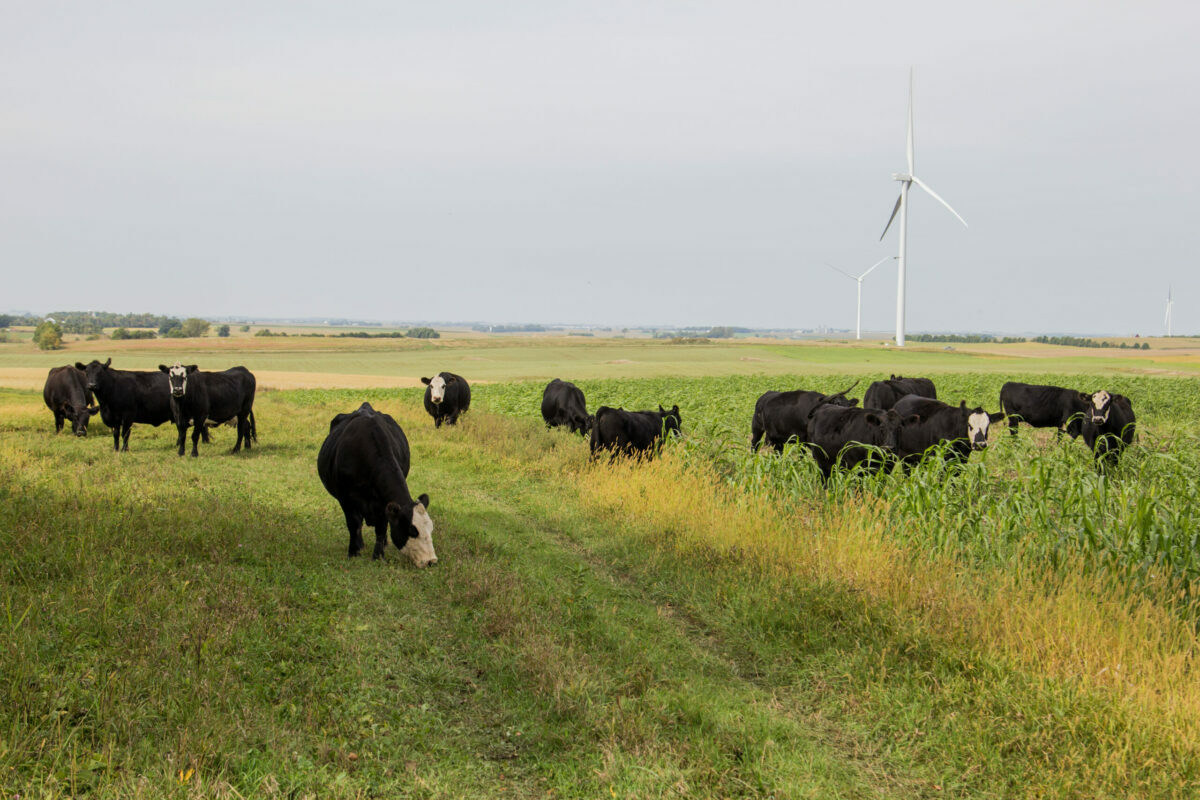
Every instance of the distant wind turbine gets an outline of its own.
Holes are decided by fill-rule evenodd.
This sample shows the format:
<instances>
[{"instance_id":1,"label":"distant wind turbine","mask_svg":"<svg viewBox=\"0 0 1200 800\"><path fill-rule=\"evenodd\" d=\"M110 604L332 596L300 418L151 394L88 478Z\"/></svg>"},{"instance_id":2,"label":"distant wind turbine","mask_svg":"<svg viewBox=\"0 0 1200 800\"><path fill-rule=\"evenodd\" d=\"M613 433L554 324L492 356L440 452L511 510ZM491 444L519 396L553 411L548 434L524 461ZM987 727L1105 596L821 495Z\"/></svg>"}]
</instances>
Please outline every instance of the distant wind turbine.
<instances>
[{"instance_id":1,"label":"distant wind turbine","mask_svg":"<svg viewBox=\"0 0 1200 800\"><path fill-rule=\"evenodd\" d=\"M1171 287L1169 285L1165 318L1166 334L1167 338L1172 336L1172 316L1173 304Z\"/></svg>"},{"instance_id":2,"label":"distant wind turbine","mask_svg":"<svg viewBox=\"0 0 1200 800\"><path fill-rule=\"evenodd\" d=\"M910 88L908 110L907 139L907 173L893 174L892 179L901 182L901 191L888 222L880 238L883 239L896 215L900 214L898 268L896 341L897 346L905 346L905 280L908 197L910 187L914 182L944 206L966 226L965 220L944 200L914 174L913 107L913 72L910 67Z\"/></svg>"},{"instance_id":3,"label":"distant wind turbine","mask_svg":"<svg viewBox=\"0 0 1200 800\"><path fill-rule=\"evenodd\" d=\"M861 340L861 303L862 281L872 271L887 261L896 258L894 255L881 259L864 272L857 276L851 274L827 262L824 264L857 282L857 304L856 327L856 339Z\"/></svg>"}]
</instances>

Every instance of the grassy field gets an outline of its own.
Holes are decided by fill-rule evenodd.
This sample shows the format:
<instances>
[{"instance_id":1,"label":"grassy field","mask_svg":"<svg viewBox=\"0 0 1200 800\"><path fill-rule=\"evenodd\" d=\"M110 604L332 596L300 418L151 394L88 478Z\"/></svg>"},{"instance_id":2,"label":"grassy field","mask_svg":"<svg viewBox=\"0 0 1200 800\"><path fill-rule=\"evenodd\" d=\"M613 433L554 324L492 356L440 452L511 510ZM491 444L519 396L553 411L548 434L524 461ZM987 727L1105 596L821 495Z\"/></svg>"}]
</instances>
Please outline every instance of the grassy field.
<instances>
[{"instance_id":1,"label":"grassy field","mask_svg":"<svg viewBox=\"0 0 1200 800\"><path fill-rule=\"evenodd\" d=\"M191 350L91 342L46 357L20 345L0 345L0 377L109 353L119 366L225 359L277 374L405 377L445 369L486 378L463 425L435 432L414 389L327 388L261 392L256 407L261 446L234 457L224 427L196 460L173 455L174 430L135 427L130 454L114 455L100 422L88 440L53 435L50 414L31 388L0 389L0 788L4 796L189 797L1188 797L1200 792L1200 686L1195 682L1198 452L1197 385L1192 373L1190 348L1124 353L1029 347L892 352L849 346L476 340L300 347L295 340L234 341ZM823 387L899 371L932 374L943 396L991 406L1006 373L1077 380L1088 372L1135 399L1142 439L1115 474L1098 476L1081 444L1039 435L993 436L993 450L958 473L923 467L912 476L838 481L823 491L802 454L750 456L746 446L753 399L765 388ZM439 566L418 572L390 551L386 563L346 559L342 515L315 478L315 456L332 416L366 400L396 416L413 443L412 489L431 494ZM578 378L592 405L680 403L687 436L651 465L589 465L584 441L541 426L536 407L546 377Z\"/></svg>"}]
</instances>

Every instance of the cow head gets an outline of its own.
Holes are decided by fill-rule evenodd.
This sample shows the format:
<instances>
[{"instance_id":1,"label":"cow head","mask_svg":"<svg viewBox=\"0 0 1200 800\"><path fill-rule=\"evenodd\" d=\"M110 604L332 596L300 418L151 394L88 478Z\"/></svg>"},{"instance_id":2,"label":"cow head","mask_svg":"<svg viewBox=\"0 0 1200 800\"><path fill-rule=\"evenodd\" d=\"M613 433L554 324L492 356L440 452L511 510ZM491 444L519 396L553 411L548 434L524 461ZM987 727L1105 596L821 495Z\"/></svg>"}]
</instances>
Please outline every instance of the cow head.
<instances>
[{"instance_id":1,"label":"cow head","mask_svg":"<svg viewBox=\"0 0 1200 800\"><path fill-rule=\"evenodd\" d=\"M386 514L389 522L393 544L403 553L409 557L417 568L424 568L438 563L432 540L433 522L428 513L430 499L427 494L422 494L413 505L403 505L393 502L386 504Z\"/></svg>"},{"instance_id":2,"label":"cow head","mask_svg":"<svg viewBox=\"0 0 1200 800\"><path fill-rule=\"evenodd\" d=\"M198 365L187 365L186 367L177 361L173 366L159 365L159 370L167 375L171 395L176 398L181 398L185 396L188 379L188 376L197 371Z\"/></svg>"},{"instance_id":3,"label":"cow head","mask_svg":"<svg viewBox=\"0 0 1200 800\"><path fill-rule=\"evenodd\" d=\"M1107 422L1111 409L1112 395L1103 389L1092 394L1081 393L1080 398L1088 405L1087 412L1093 424L1100 425Z\"/></svg>"},{"instance_id":4,"label":"cow head","mask_svg":"<svg viewBox=\"0 0 1200 800\"><path fill-rule=\"evenodd\" d=\"M885 411L867 411L863 417L867 424L876 429L875 436L878 446L888 450L896 450L899 445L899 433L904 426L917 424L921 421L919 415L902 416L892 408Z\"/></svg>"},{"instance_id":5,"label":"cow head","mask_svg":"<svg viewBox=\"0 0 1200 800\"><path fill-rule=\"evenodd\" d=\"M456 382L456 379L452 376L443 377L442 373L432 378L421 377L421 382L429 387L429 396L432 403L439 406L444 400L447 386Z\"/></svg>"},{"instance_id":6,"label":"cow head","mask_svg":"<svg viewBox=\"0 0 1200 800\"><path fill-rule=\"evenodd\" d=\"M82 370L86 373L86 382L88 390L94 390L98 387L98 383L111 366L111 356L102 365L98 360L94 360L86 365L76 361L75 368Z\"/></svg>"},{"instance_id":7,"label":"cow head","mask_svg":"<svg viewBox=\"0 0 1200 800\"><path fill-rule=\"evenodd\" d=\"M972 410L967 409L965 400L960 402L960 410L965 419L967 427L967 437L972 450L978 451L987 448L990 425L1004 418L1004 414L1000 412L990 414L981 407L977 407Z\"/></svg>"},{"instance_id":8,"label":"cow head","mask_svg":"<svg viewBox=\"0 0 1200 800\"><path fill-rule=\"evenodd\" d=\"M663 430L664 434L669 433L678 438L681 433L681 417L678 405L676 403L669 412L659 405L659 413L663 423Z\"/></svg>"},{"instance_id":9,"label":"cow head","mask_svg":"<svg viewBox=\"0 0 1200 800\"><path fill-rule=\"evenodd\" d=\"M77 409L67 403L63 409L65 416L72 421L72 430L75 435L79 437L86 437L88 424L91 416L99 413L99 406L85 407L81 409Z\"/></svg>"}]
</instances>

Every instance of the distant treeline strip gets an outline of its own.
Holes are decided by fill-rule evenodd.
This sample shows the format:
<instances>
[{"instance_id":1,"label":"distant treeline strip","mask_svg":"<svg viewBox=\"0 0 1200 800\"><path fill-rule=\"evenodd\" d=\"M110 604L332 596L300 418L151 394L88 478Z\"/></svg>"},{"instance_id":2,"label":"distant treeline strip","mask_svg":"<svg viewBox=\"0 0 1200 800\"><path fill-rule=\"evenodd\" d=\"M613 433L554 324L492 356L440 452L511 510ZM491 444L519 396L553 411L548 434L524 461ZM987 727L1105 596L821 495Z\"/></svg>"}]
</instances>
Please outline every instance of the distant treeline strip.
<instances>
[{"instance_id":1,"label":"distant treeline strip","mask_svg":"<svg viewBox=\"0 0 1200 800\"><path fill-rule=\"evenodd\" d=\"M1139 349L1146 350L1150 349L1148 342L1129 344L1125 342L1115 344L1108 341L1068 336L1037 336L1031 340L1024 337L999 337L982 334L912 334L907 337L910 341L932 343L999 343L1003 344L1033 342L1053 345L1096 348Z\"/></svg>"},{"instance_id":2,"label":"distant treeline strip","mask_svg":"<svg viewBox=\"0 0 1200 800\"><path fill-rule=\"evenodd\" d=\"M283 337L292 336L316 338L349 338L372 339L407 338L430 339L440 338L440 334L436 330L426 327L416 327L404 332L382 332L372 333L363 331L345 332L335 334L315 333L307 333L289 334L285 331L273 331L267 327L257 331L254 335L260 337Z\"/></svg>"}]
</instances>

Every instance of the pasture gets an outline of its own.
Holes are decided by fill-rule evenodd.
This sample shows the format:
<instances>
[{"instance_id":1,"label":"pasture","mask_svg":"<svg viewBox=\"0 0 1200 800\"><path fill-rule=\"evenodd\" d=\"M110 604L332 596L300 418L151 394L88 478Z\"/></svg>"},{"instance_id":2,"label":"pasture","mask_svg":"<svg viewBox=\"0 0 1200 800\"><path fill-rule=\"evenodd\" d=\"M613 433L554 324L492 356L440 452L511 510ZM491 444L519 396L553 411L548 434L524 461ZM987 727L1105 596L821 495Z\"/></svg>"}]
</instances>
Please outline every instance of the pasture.
<instances>
[{"instance_id":1,"label":"pasture","mask_svg":"<svg viewBox=\"0 0 1200 800\"><path fill-rule=\"evenodd\" d=\"M1188 797L1200 792L1200 686L1196 681L1196 580L1200 572L1200 423L1194 343L1180 340L1133 353L1022 345L884 350L879 345L474 339L397 342L241 338L195 342L78 342L59 354L0 344L0 439L0 788L6 796L185 797ZM1109 475L1097 474L1082 443L1025 428L1015 440L996 425L989 450L958 471L927 462L908 476L838 477L823 488L807 455L749 453L749 418L756 396L768 388L834 389L894 372L932 376L943 399L995 407L1006 378L1114 389L1134 399L1140 440ZM259 376L257 448L232 457L232 431L219 427L197 460L174 456L174 428L135 426L128 454L115 454L98 418L88 439L53 435L52 417L28 381L39 371L97 355L134 370L180 359L211 370L243 363ZM418 572L389 545L387 561L347 560L343 516L316 479L315 458L331 417L367 401L396 417L413 445L412 491L430 493L439 566ZM685 435L652 463L589 464L584 439L544 428L537 412L543 386L552 376L575 380L594 407L680 405ZM472 409L459 426L435 431L414 381L443 368L473 380Z\"/></svg>"}]
</instances>

